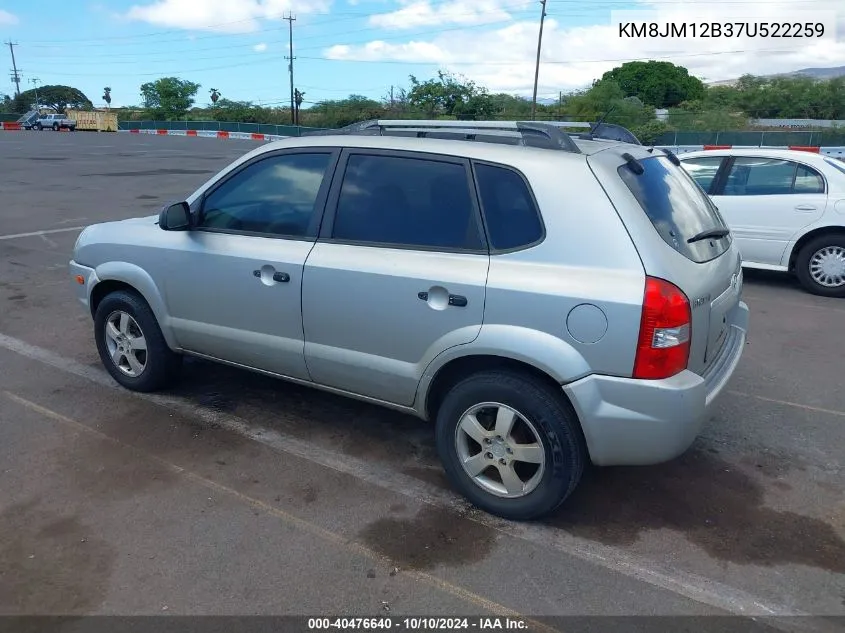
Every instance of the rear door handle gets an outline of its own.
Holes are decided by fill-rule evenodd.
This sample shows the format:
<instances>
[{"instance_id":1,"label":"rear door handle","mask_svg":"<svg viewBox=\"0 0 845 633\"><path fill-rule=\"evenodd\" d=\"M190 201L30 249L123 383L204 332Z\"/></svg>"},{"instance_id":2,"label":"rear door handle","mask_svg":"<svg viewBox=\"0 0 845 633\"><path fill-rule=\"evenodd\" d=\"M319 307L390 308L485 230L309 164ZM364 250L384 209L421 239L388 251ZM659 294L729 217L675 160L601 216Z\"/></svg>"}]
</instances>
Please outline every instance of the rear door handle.
<instances>
[{"instance_id":1,"label":"rear door handle","mask_svg":"<svg viewBox=\"0 0 845 633\"><path fill-rule=\"evenodd\" d=\"M275 282L285 283L290 281L290 277L287 273L281 272L275 272L272 277ZM261 278L261 270L254 270L253 275L257 278Z\"/></svg>"}]
</instances>

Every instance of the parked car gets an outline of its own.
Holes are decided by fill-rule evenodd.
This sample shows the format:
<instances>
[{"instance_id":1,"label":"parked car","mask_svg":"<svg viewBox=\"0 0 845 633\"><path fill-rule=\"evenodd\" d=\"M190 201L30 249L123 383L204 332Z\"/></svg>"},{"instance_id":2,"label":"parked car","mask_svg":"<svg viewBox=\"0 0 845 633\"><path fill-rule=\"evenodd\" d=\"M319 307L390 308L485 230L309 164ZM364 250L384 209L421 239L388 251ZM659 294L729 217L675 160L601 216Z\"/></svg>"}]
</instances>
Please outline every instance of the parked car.
<instances>
[{"instance_id":1,"label":"parked car","mask_svg":"<svg viewBox=\"0 0 845 633\"><path fill-rule=\"evenodd\" d=\"M845 163L820 154L791 150L733 148L722 150L708 150L684 154L681 158L684 167L711 197L730 226L747 267L794 273L807 292L830 297L845 297Z\"/></svg>"},{"instance_id":2,"label":"parked car","mask_svg":"<svg viewBox=\"0 0 845 633\"><path fill-rule=\"evenodd\" d=\"M68 118L61 114L46 114L38 117L32 125L33 128L40 131L45 128L49 128L55 131L62 129L68 129L71 131L75 131L76 127L76 121Z\"/></svg>"},{"instance_id":3,"label":"parked car","mask_svg":"<svg viewBox=\"0 0 845 633\"><path fill-rule=\"evenodd\" d=\"M434 420L438 452L451 483L479 508L514 520L549 514L573 492L589 459L596 465L653 464L671 459L688 449L741 358L748 325L739 254L728 228L709 199L681 167L676 156L637 145L565 134L553 126L536 123L377 121L332 134L287 139L258 147L229 165L182 202L164 207L159 215L92 225L79 234L69 267L78 299L92 315L98 353L111 376L128 390L149 391L164 388L175 378L184 354L241 367Z\"/></svg>"}]
</instances>

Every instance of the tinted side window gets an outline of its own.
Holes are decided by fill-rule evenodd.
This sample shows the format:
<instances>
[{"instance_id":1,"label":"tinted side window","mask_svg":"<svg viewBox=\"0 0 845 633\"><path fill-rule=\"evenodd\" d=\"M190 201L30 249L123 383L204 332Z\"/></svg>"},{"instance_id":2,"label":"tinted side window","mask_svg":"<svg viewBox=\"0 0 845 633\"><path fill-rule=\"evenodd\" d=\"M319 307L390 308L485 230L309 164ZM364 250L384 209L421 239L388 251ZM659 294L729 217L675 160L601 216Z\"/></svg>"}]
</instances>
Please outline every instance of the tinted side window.
<instances>
[{"instance_id":1,"label":"tinted side window","mask_svg":"<svg viewBox=\"0 0 845 633\"><path fill-rule=\"evenodd\" d=\"M682 165L686 170L701 187L708 193L724 157L713 157L705 157L682 160Z\"/></svg>"},{"instance_id":2,"label":"tinted side window","mask_svg":"<svg viewBox=\"0 0 845 633\"><path fill-rule=\"evenodd\" d=\"M477 163L475 169L481 200L492 248L499 250L508 250L528 245L538 241L543 236L543 228L537 208L525 183L520 175L509 169Z\"/></svg>"},{"instance_id":3,"label":"tinted side window","mask_svg":"<svg viewBox=\"0 0 845 633\"><path fill-rule=\"evenodd\" d=\"M332 233L334 239L377 243L387 245L419 246L446 249L480 249L482 242L465 167L459 164L403 157L353 154L349 157L339 197Z\"/></svg>"},{"instance_id":4,"label":"tinted side window","mask_svg":"<svg viewBox=\"0 0 845 633\"><path fill-rule=\"evenodd\" d=\"M825 189L823 180L820 174L809 168L798 164L793 190L794 193L824 193Z\"/></svg>"},{"instance_id":5,"label":"tinted side window","mask_svg":"<svg viewBox=\"0 0 845 633\"><path fill-rule=\"evenodd\" d=\"M734 161L725 184L724 195L744 196L749 195L783 195L792 193L792 186L797 164L787 160L751 157L737 157Z\"/></svg>"},{"instance_id":6,"label":"tinted side window","mask_svg":"<svg viewBox=\"0 0 845 633\"><path fill-rule=\"evenodd\" d=\"M298 153L271 157L249 165L223 183L205 199L200 226L204 228L263 233L294 237L307 236L315 208L315 203L326 171L331 160L331 155L327 153Z\"/></svg>"}]
</instances>

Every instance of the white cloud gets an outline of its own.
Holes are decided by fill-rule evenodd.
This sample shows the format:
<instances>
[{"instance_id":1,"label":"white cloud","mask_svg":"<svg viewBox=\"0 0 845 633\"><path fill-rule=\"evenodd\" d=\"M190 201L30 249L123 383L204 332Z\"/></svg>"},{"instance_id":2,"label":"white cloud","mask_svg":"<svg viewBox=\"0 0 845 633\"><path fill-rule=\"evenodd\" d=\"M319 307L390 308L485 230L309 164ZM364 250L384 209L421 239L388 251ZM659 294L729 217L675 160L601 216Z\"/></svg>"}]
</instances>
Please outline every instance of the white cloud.
<instances>
[{"instance_id":1,"label":"white cloud","mask_svg":"<svg viewBox=\"0 0 845 633\"><path fill-rule=\"evenodd\" d=\"M145 22L163 27L214 31L226 33L246 33L258 30L262 19L281 19L283 13L293 9L300 13L323 13L328 12L332 0L310 0L293 7L293 0L158 0L150 4L133 5L125 15L128 19Z\"/></svg>"},{"instance_id":2,"label":"white cloud","mask_svg":"<svg viewBox=\"0 0 845 633\"><path fill-rule=\"evenodd\" d=\"M501 0L460 0L432 5L429 0L412 1L396 11L372 15L369 19L369 23L373 26L388 29L407 29L423 26L447 24L459 24L472 25L506 21L510 16L502 7Z\"/></svg>"},{"instance_id":3,"label":"white cloud","mask_svg":"<svg viewBox=\"0 0 845 633\"><path fill-rule=\"evenodd\" d=\"M618 26L611 25L609 15L595 25L565 28L565 11L557 20L551 8L545 24L538 94L556 96L558 91L584 87L607 71L628 60L650 58L668 61L687 67L691 73L706 81L735 78L745 73L766 74L796 70L801 68L845 65L845 41L786 40L782 38L688 38L684 40L638 39L620 39ZM462 74L494 91L504 91L530 95L533 81L538 26L536 21L515 21L502 28L447 31L424 41L412 40L401 43L374 41L364 45L336 45L326 50L325 55L333 59L384 61L429 62ZM722 21L740 19L725 11L742 9L742 20L781 22L790 10L783 5L760 0L740 5L721 5L715 1L709 4L688 0L670 6L658 4L661 22ZM837 10L837 0L812 0L801 4L802 22L816 19L825 11ZM845 33L845 16L840 16L839 33ZM634 8L650 8L642 3Z\"/></svg>"},{"instance_id":4,"label":"white cloud","mask_svg":"<svg viewBox=\"0 0 845 633\"><path fill-rule=\"evenodd\" d=\"M257 44L253 46L253 50L256 52L262 52L266 51L268 47L267 44L262 42Z\"/></svg>"},{"instance_id":5,"label":"white cloud","mask_svg":"<svg viewBox=\"0 0 845 633\"><path fill-rule=\"evenodd\" d=\"M13 14L2 9L0 9L0 25L16 25L19 23L19 19Z\"/></svg>"}]
</instances>

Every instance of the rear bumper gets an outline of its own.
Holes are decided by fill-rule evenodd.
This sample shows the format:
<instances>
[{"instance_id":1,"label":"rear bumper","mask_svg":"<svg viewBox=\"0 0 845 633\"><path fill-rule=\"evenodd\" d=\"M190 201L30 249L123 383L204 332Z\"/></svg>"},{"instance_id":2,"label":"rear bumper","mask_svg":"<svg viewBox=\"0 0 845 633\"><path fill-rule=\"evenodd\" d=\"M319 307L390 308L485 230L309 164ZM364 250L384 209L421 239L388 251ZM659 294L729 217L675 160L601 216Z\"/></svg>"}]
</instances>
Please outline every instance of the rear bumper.
<instances>
[{"instance_id":1,"label":"rear bumper","mask_svg":"<svg viewBox=\"0 0 845 633\"><path fill-rule=\"evenodd\" d=\"M708 411L729 381L741 358L746 340L749 317L747 305L741 301L731 316L731 329L719 356L702 376L687 370L665 380L641 380L608 376L591 375L563 387L575 408L581 422L591 459L595 465L644 465L660 463L674 458L686 451L701 431Z\"/></svg>"}]
</instances>

